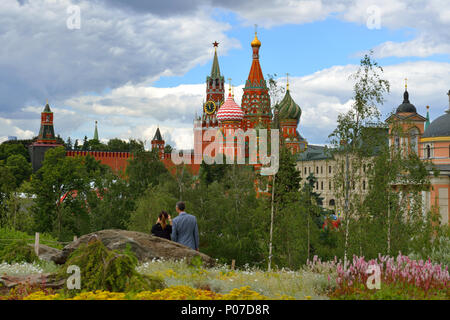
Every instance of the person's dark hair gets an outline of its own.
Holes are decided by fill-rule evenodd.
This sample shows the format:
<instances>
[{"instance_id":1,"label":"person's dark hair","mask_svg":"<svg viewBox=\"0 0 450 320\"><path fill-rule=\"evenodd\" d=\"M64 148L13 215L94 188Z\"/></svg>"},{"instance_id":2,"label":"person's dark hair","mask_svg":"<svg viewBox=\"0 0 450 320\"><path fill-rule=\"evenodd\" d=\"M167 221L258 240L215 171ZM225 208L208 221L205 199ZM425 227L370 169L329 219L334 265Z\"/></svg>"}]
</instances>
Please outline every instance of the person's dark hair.
<instances>
[{"instance_id":1,"label":"person's dark hair","mask_svg":"<svg viewBox=\"0 0 450 320\"><path fill-rule=\"evenodd\" d=\"M181 211L184 211L185 209L185 203L181 201L180 201L176 203L177 208Z\"/></svg>"},{"instance_id":2,"label":"person's dark hair","mask_svg":"<svg viewBox=\"0 0 450 320\"><path fill-rule=\"evenodd\" d=\"M160 221L160 226L161 224L162 229L165 229L166 225L167 226L168 214L166 211L161 211L161 212L158 217Z\"/></svg>"}]
</instances>

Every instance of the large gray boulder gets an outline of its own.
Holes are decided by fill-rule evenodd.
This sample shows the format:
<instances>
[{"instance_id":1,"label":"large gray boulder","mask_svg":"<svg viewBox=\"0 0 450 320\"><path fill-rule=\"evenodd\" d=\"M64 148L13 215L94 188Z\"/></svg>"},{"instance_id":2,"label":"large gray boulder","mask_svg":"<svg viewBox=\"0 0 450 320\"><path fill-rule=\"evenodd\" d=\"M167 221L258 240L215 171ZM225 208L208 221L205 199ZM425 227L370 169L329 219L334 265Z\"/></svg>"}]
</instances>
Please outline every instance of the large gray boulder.
<instances>
[{"instance_id":1,"label":"large gray boulder","mask_svg":"<svg viewBox=\"0 0 450 320\"><path fill-rule=\"evenodd\" d=\"M185 258L189 261L196 256L200 257L207 267L215 265L215 260L208 256L183 245L162 238L139 232L114 229L108 229L88 234L80 237L80 238L64 247L58 256L53 257L53 261L58 264L64 264L71 253L81 245L88 243L94 239L99 239L108 248L112 250L125 250L128 245L139 261L142 262L154 259L179 260Z\"/></svg>"},{"instance_id":2,"label":"large gray boulder","mask_svg":"<svg viewBox=\"0 0 450 320\"><path fill-rule=\"evenodd\" d=\"M61 255L62 251L58 249L54 248L41 244L39 244L39 253L38 257L42 260L51 261L55 262ZM34 248L34 244L33 244L28 245Z\"/></svg>"}]
</instances>

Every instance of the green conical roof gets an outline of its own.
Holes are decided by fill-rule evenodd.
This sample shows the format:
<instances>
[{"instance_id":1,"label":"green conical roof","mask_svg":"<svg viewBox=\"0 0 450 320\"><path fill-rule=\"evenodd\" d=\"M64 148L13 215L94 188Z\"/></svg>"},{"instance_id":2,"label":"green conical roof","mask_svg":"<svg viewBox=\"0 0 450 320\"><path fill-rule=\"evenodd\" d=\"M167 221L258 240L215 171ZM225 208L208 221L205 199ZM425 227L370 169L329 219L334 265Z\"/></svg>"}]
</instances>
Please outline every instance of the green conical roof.
<instances>
[{"instance_id":1,"label":"green conical roof","mask_svg":"<svg viewBox=\"0 0 450 320\"><path fill-rule=\"evenodd\" d=\"M287 88L285 96L279 104L278 108L279 114L279 120L295 119L299 121L301 114L301 110L298 104L295 103L290 94L289 88L288 90Z\"/></svg>"},{"instance_id":2,"label":"green conical roof","mask_svg":"<svg viewBox=\"0 0 450 320\"><path fill-rule=\"evenodd\" d=\"M152 141L163 141L162 135L161 135L159 127L158 127L154 137Z\"/></svg>"},{"instance_id":3,"label":"green conical roof","mask_svg":"<svg viewBox=\"0 0 450 320\"><path fill-rule=\"evenodd\" d=\"M46 104L43 112L50 113L51 113L50 106L49 108L48 100Z\"/></svg>"},{"instance_id":4,"label":"green conical roof","mask_svg":"<svg viewBox=\"0 0 450 320\"><path fill-rule=\"evenodd\" d=\"M95 125L94 138L92 139L99 140L99 138L97 126L97 121L95 121Z\"/></svg>"},{"instance_id":5,"label":"green conical roof","mask_svg":"<svg viewBox=\"0 0 450 320\"><path fill-rule=\"evenodd\" d=\"M215 50L215 52L212 66L211 73L210 77L214 79L220 77L220 71L218 59L217 52L217 50Z\"/></svg>"}]
</instances>

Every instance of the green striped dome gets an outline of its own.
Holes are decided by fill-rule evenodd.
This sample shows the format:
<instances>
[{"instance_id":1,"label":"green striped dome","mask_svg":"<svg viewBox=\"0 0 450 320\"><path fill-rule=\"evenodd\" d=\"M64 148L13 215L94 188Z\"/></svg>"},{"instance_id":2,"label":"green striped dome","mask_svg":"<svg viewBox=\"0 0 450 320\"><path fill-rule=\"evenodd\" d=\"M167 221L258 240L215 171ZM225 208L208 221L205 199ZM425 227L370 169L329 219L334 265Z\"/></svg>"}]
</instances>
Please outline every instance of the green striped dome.
<instances>
[{"instance_id":1,"label":"green striped dome","mask_svg":"<svg viewBox=\"0 0 450 320\"><path fill-rule=\"evenodd\" d=\"M299 121L301 114L301 110L298 104L295 103L290 94L289 90L286 90L286 94L285 96L279 104L278 107L279 113L278 115L280 120L295 119Z\"/></svg>"}]
</instances>

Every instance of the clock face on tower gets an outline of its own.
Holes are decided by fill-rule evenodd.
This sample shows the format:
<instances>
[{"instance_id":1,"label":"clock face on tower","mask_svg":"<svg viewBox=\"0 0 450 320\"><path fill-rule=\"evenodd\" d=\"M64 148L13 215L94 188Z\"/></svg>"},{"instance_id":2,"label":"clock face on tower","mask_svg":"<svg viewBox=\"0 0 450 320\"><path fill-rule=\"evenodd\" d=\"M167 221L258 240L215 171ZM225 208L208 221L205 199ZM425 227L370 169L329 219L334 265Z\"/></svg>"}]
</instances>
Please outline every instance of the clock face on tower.
<instances>
[{"instance_id":1,"label":"clock face on tower","mask_svg":"<svg viewBox=\"0 0 450 320\"><path fill-rule=\"evenodd\" d=\"M211 101L206 102L204 106L204 111L208 114L213 114L216 110L216 106L214 102L210 100Z\"/></svg>"}]
</instances>

